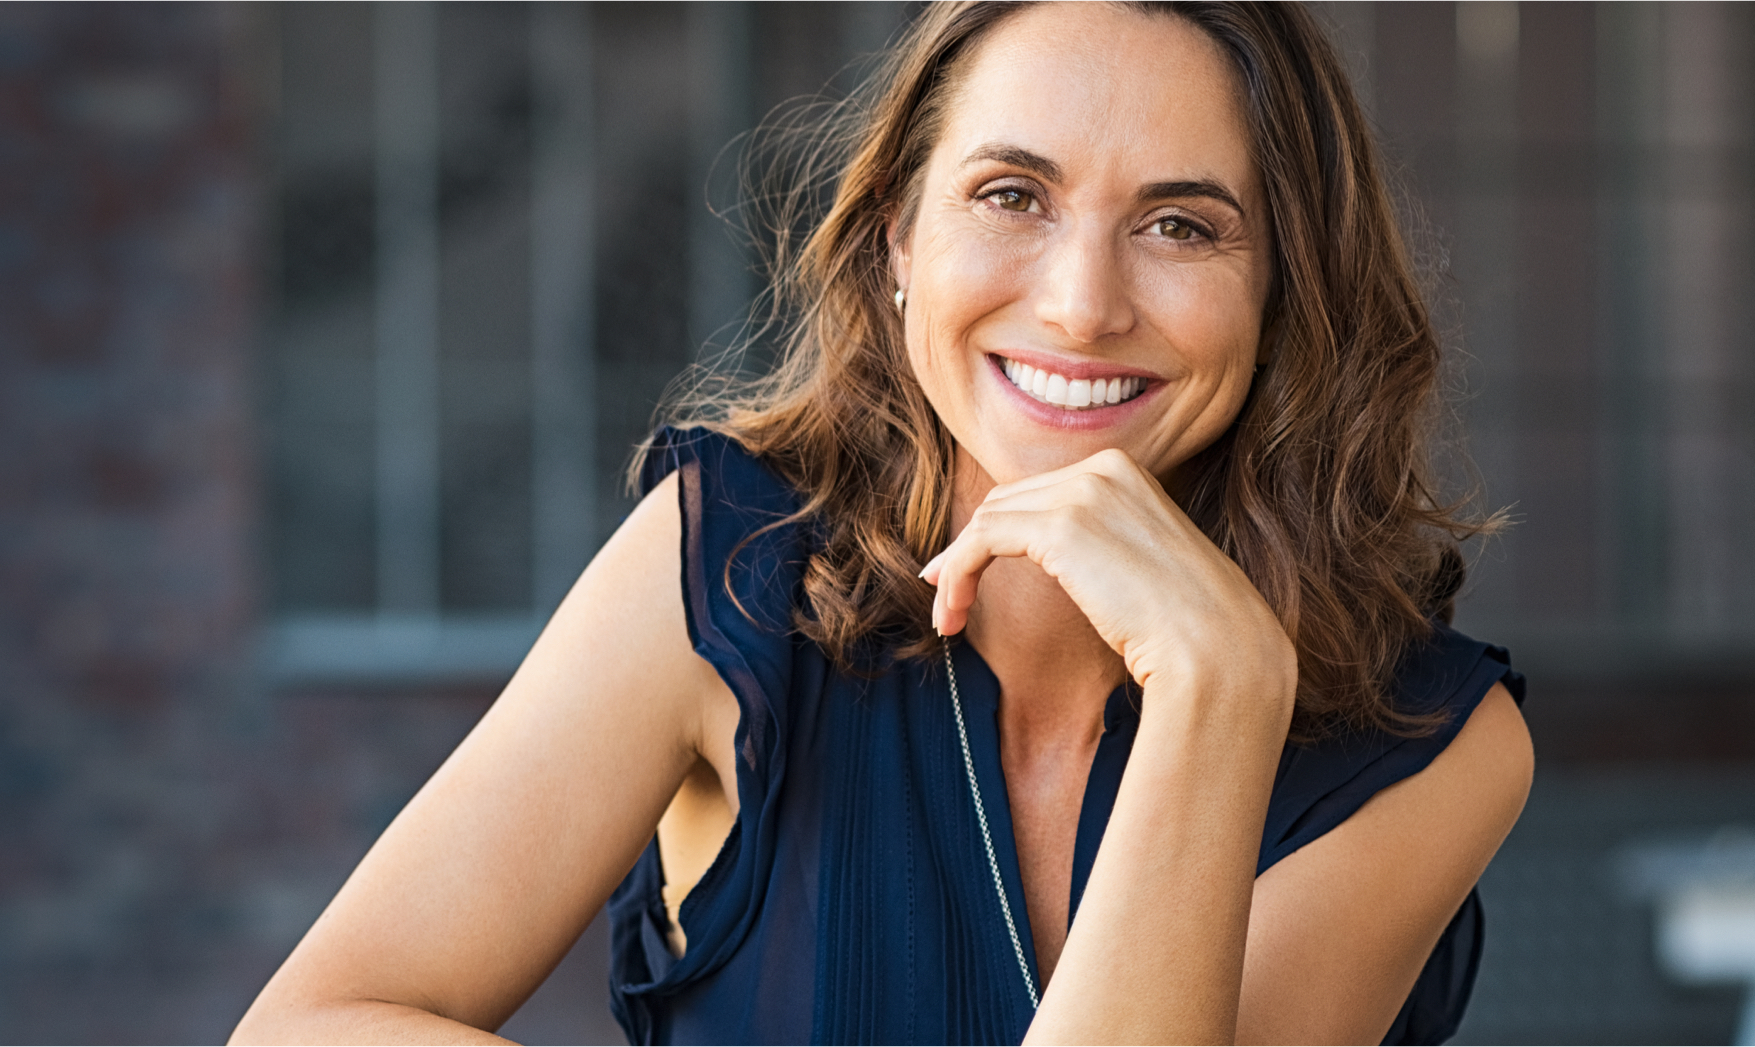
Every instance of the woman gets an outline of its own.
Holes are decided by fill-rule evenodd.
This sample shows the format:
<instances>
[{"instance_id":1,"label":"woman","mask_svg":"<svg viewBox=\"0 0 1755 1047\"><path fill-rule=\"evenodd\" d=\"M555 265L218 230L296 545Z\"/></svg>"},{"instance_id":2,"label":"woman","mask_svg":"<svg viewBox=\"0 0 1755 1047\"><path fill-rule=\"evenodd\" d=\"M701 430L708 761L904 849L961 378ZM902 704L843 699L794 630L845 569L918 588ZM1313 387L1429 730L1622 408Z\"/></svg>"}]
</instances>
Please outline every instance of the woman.
<instances>
[{"instance_id":1,"label":"woman","mask_svg":"<svg viewBox=\"0 0 1755 1047\"><path fill-rule=\"evenodd\" d=\"M1504 655L1442 625L1462 574L1454 540L1472 530L1434 502L1420 453L1438 349L1399 243L1364 123L1331 48L1295 4L963 4L930 8L895 53L843 164L832 207L799 253L780 256L782 302L798 306L787 357L774 376L700 426L662 430L643 459L647 496L584 574L497 704L382 838L245 1017L237 1039L480 1042L520 1005L607 901L617 1013L634 1040L1426 1042L1454 1032L1479 953L1480 915L1472 886L1522 809L1533 760Z\"/></svg>"}]
</instances>

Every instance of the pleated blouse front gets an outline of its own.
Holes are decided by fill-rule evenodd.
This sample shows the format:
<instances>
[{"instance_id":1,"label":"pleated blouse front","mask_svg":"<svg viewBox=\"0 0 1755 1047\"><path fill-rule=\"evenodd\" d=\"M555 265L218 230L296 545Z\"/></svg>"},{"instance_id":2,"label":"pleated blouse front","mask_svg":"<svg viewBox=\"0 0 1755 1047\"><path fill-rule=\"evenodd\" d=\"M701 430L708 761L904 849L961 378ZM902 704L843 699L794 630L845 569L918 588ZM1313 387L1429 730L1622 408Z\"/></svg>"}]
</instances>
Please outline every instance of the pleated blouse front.
<instances>
[{"instance_id":1,"label":"pleated blouse front","mask_svg":"<svg viewBox=\"0 0 1755 1047\"><path fill-rule=\"evenodd\" d=\"M665 430L645 464L645 489L677 471L683 522L683 588L691 641L726 682L741 708L736 743L740 811L726 844L679 910L689 949L678 959L667 948L662 866L654 840L610 901L612 1005L632 1043L1017 1043L1033 1015L998 898L973 808L943 666L908 662L874 679L838 673L817 647L789 629L811 536L795 525L763 531L798 505L793 490L733 441L706 432ZM1446 710L1447 726L1423 739L1357 734L1283 751L1259 855L1258 874L1343 821L1377 791L1423 769L1445 747L1492 685L1504 680L1521 702L1522 684L1503 651L1440 627L1434 641L1408 653L1397 678L1397 697L1409 710ZM1039 985L999 755L997 680L970 645L952 648L970 743L1002 879L1028 964ZM1456 1031L1481 950L1482 909L1472 893L1442 938L1385 1043L1439 1043ZM1138 714L1122 689L1110 697L1078 824L1070 903L1075 915L1132 747Z\"/></svg>"}]
</instances>

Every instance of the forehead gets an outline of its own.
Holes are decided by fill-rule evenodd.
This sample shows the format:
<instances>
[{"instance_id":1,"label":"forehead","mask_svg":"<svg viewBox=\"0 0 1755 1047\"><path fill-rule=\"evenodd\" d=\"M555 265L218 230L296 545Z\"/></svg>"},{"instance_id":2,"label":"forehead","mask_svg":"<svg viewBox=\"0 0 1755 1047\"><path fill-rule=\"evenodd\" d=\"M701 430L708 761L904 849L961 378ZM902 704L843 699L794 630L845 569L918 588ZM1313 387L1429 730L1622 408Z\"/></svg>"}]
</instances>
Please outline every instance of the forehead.
<instances>
[{"instance_id":1,"label":"forehead","mask_svg":"<svg viewBox=\"0 0 1755 1047\"><path fill-rule=\"evenodd\" d=\"M1183 18L1106 3L1050 3L1031 6L998 26L973 55L952 102L940 146L960 158L978 146L997 141L1028 148L1062 163L1137 174L1143 181L1192 175L1221 178L1244 190L1254 179L1241 79L1231 60L1207 34Z\"/></svg>"}]
</instances>

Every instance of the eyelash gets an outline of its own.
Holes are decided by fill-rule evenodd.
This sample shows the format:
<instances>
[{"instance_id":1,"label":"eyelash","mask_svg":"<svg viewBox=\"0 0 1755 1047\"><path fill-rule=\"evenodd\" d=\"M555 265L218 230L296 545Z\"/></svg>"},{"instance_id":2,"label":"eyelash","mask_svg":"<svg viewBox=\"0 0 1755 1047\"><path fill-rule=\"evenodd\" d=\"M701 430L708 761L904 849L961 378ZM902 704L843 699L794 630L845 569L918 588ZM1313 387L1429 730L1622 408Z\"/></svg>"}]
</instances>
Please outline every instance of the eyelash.
<instances>
[{"instance_id":1,"label":"eyelash","mask_svg":"<svg viewBox=\"0 0 1755 1047\"><path fill-rule=\"evenodd\" d=\"M1040 195L1028 188L1011 185L1002 185L977 193L977 199L991 203L997 209L1013 215L1028 213L1003 207L996 202L997 197L1009 194L1015 194L1036 203L1040 202ZM1154 218L1145 224L1144 228L1150 229L1168 222L1176 222L1189 230L1194 238L1210 242L1214 239L1211 230L1203 224L1186 216L1174 214L1165 214ZM1165 236L1164 239L1180 242L1173 237Z\"/></svg>"},{"instance_id":2,"label":"eyelash","mask_svg":"<svg viewBox=\"0 0 1755 1047\"><path fill-rule=\"evenodd\" d=\"M1184 215L1172 214L1158 215L1146 224L1146 228L1155 228L1169 222L1179 223L1193 234L1189 239L1197 238L1211 243L1214 238L1210 229L1203 224ZM1175 240L1177 238L1165 236L1165 239Z\"/></svg>"},{"instance_id":3,"label":"eyelash","mask_svg":"<svg viewBox=\"0 0 1755 1047\"><path fill-rule=\"evenodd\" d=\"M982 191L978 194L977 198L984 201L993 202L995 207L1013 214L1025 213L1019 212L998 205L994 198L1008 194L1014 194L1028 199L1034 202L1040 202L1039 194L1028 188L1015 185L1002 185Z\"/></svg>"}]
</instances>

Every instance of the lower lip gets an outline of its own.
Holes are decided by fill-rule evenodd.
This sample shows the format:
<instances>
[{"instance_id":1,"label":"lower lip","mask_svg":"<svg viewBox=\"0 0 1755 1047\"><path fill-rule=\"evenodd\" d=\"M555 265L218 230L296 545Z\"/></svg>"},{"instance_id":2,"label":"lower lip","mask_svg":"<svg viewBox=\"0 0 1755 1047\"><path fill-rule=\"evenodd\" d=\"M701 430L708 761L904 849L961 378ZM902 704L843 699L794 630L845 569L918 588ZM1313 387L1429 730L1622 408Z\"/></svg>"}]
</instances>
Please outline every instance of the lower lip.
<instances>
[{"instance_id":1,"label":"lower lip","mask_svg":"<svg viewBox=\"0 0 1755 1047\"><path fill-rule=\"evenodd\" d=\"M1148 379L1145 390L1130 400L1098 408L1068 409L1039 401L1022 391L1005 375L1000 357L989 354L986 358L992 375L1024 414L1040 424L1062 430L1083 431L1098 430L1123 423L1144 407L1148 400L1154 399L1163 386L1164 382Z\"/></svg>"}]
</instances>

